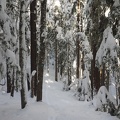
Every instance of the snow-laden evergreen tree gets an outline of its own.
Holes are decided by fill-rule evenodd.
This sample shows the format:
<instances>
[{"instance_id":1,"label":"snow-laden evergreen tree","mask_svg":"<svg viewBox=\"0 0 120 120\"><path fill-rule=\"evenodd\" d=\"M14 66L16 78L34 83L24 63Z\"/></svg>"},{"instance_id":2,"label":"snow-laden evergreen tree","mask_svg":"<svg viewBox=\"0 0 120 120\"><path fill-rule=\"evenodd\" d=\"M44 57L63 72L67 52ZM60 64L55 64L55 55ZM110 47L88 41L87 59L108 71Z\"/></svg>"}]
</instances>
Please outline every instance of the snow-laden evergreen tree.
<instances>
[{"instance_id":1,"label":"snow-laden evergreen tree","mask_svg":"<svg viewBox=\"0 0 120 120\"><path fill-rule=\"evenodd\" d=\"M100 73L100 70L99 69L96 65L96 62L95 57L96 59L96 54L103 39L103 33L107 26L109 22L108 17L108 12L109 8L107 4L109 2L106 0L107 1L91 0L86 1L88 0L86 0L84 10L84 18L85 18L84 22L84 26L85 32L88 38L91 48L91 49L93 56L93 60L91 62L91 71L90 73L91 77L91 81L92 85L91 83L92 90L98 91L102 83L99 81L103 81L101 80L104 79L105 75L105 67L102 68Z\"/></svg>"},{"instance_id":2,"label":"snow-laden evergreen tree","mask_svg":"<svg viewBox=\"0 0 120 120\"><path fill-rule=\"evenodd\" d=\"M11 81L13 79L11 78L15 79L15 76L13 74L14 69L12 69L16 66L16 62L15 53L14 54L15 50L14 48L16 43L16 38L15 25L13 21L12 16L5 12L9 10L7 9L6 8L6 0L2 1L4 0L1 0L0 3L1 8L0 10L0 14L1 30L3 34L4 38L3 36L2 42L1 45L2 43L2 48L6 57L6 63L5 62L3 63L8 65L7 66L7 72L6 70L7 74L7 92L11 92L11 84L15 82ZM13 75L14 77L12 77Z\"/></svg>"},{"instance_id":3,"label":"snow-laden evergreen tree","mask_svg":"<svg viewBox=\"0 0 120 120\"><path fill-rule=\"evenodd\" d=\"M113 69L111 70L115 71L115 66L116 68L118 64L117 57L117 45L115 39L112 34L112 30L109 25L105 30L103 34L103 39L100 46L99 50L97 51L96 58L96 64L100 66L98 66L99 68L107 65L108 69ZM105 85L105 83L102 84ZM104 80L103 82L105 82Z\"/></svg>"},{"instance_id":4,"label":"snow-laden evergreen tree","mask_svg":"<svg viewBox=\"0 0 120 120\"><path fill-rule=\"evenodd\" d=\"M104 112L108 111L110 106L108 105L111 103L113 103L113 107L116 103L115 98L109 93L105 86L101 86L98 92L96 97L96 101L95 105L97 112L99 110L100 111L104 111Z\"/></svg>"},{"instance_id":5,"label":"snow-laden evergreen tree","mask_svg":"<svg viewBox=\"0 0 120 120\"><path fill-rule=\"evenodd\" d=\"M75 1L64 0L66 1L61 0L60 2L61 4L62 20L63 18L62 25L62 33L63 38L61 40L64 42L59 42L63 47L63 49L60 53L59 56L61 56L62 54L63 62L60 58L60 60L62 64L62 66L64 66L62 70L64 70L63 76L67 77L66 78L66 82L64 81L67 86L69 86L71 84L72 80L72 75L74 74L73 67L73 62L75 59L75 37L74 35L76 27L76 23L77 19L75 15L77 15L71 10L73 10L74 2ZM62 45L61 43L62 43L64 44ZM67 89L66 87L65 89Z\"/></svg>"},{"instance_id":6,"label":"snow-laden evergreen tree","mask_svg":"<svg viewBox=\"0 0 120 120\"><path fill-rule=\"evenodd\" d=\"M80 52L84 53L83 61L84 63L84 68L83 75L80 79L76 79L74 82L73 81L69 87L74 87L75 91L75 95L77 98L77 99L81 101L81 100L83 101L85 100L90 101L92 97L91 94L92 93L91 90L91 82L89 73L91 68L91 61L93 56L92 55L91 50L87 37L83 32L80 32L76 34L79 34L79 37L81 41L81 49L82 51Z\"/></svg>"},{"instance_id":7,"label":"snow-laden evergreen tree","mask_svg":"<svg viewBox=\"0 0 120 120\"><path fill-rule=\"evenodd\" d=\"M104 77L101 79L101 86L103 85L107 87L107 89L108 91L111 83L112 82L117 82L114 84L118 84L117 79L114 81L110 81L110 73L115 73L117 72L118 64L117 48L117 46L114 36L113 38L112 29L110 27L109 25L105 30L103 34L103 39L101 43L100 47L97 52L96 57L96 64L100 69L100 70L104 68L104 70L107 74L106 73L107 79ZM117 96L116 97L117 99Z\"/></svg>"},{"instance_id":8,"label":"snow-laden evergreen tree","mask_svg":"<svg viewBox=\"0 0 120 120\"><path fill-rule=\"evenodd\" d=\"M12 40L11 38L9 49L14 52L15 56L16 56L16 50L18 49L17 42L17 30L16 23L17 25L16 20L18 17L16 9L17 10L18 10L17 6L18 4L19 3L14 0L14 1L7 0L6 3L6 9L7 13L11 20L11 24L12 24L10 28L11 32ZM16 71L18 67L17 60L16 61L16 66L11 65L10 61L7 59L7 81L10 81L6 83L12 82L10 83L11 85L11 91L10 89L11 93L11 96L14 96L14 89L17 85L18 84L14 84L18 82L16 76ZM14 6L16 3L16 7ZM16 59L16 57L14 58Z\"/></svg>"},{"instance_id":9,"label":"snow-laden evergreen tree","mask_svg":"<svg viewBox=\"0 0 120 120\"><path fill-rule=\"evenodd\" d=\"M56 67L55 74L56 75L55 79L57 78L58 80L58 68L60 72L60 76L63 77L65 75L67 77L67 81L69 78L69 85L71 80L72 67L73 61L75 57L74 56L75 46L74 48L75 43L73 38L74 36L75 21L74 20L76 19L74 15L72 14L73 2L73 1L64 0L66 1L60 0L59 6L53 2L53 4L51 0L50 4L54 6L47 6L49 7L49 11L47 16L48 18L48 25L50 29L47 30L53 29L54 33L50 33L49 35L49 39L53 38L54 41L51 41L50 46L52 42L53 47L54 46L56 46L52 48L55 48L55 69Z\"/></svg>"}]
</instances>

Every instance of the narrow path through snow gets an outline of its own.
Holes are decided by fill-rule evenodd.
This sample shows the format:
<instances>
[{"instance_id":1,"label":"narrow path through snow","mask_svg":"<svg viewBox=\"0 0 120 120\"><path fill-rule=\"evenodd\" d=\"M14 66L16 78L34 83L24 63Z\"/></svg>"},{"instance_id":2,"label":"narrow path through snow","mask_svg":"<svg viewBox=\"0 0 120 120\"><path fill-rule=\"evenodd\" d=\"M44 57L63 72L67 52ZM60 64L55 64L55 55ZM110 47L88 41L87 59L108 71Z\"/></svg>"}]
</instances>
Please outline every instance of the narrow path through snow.
<instances>
[{"instance_id":1,"label":"narrow path through snow","mask_svg":"<svg viewBox=\"0 0 120 120\"><path fill-rule=\"evenodd\" d=\"M0 86L0 120L120 120L116 117L110 116L110 115L106 113L100 112L95 111L93 106L89 103L91 102L83 102L79 101L73 96L73 92L71 91L63 91L62 88L62 83L54 81L54 73L52 69L50 75L50 76L45 75L44 77L43 92L43 102L36 102L36 97L32 98L30 98L30 93L28 93L28 102L26 108L22 110L21 108L20 110L20 93L18 92L16 93L15 91L15 97L10 97L10 95L4 92L3 94L2 90Z\"/></svg>"},{"instance_id":2,"label":"narrow path through snow","mask_svg":"<svg viewBox=\"0 0 120 120\"><path fill-rule=\"evenodd\" d=\"M48 120L118 120L118 118L110 116L108 113L101 112L95 111L94 106L92 106L90 102L82 101L77 101L73 95L73 93L69 91L63 91L62 88L62 84L54 81L53 75L49 76L46 75L44 78L44 102L48 104L52 109L53 107L53 111L51 115Z\"/></svg>"}]
</instances>

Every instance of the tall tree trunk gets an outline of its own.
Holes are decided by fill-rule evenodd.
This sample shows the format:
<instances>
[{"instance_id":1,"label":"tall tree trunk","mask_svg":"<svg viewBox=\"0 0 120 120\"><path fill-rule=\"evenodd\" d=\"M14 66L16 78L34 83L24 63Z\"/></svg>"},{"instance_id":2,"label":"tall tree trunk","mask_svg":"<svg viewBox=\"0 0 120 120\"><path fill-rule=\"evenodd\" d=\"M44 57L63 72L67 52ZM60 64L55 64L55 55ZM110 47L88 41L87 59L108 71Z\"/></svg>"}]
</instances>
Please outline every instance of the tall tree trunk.
<instances>
[{"instance_id":1,"label":"tall tree trunk","mask_svg":"<svg viewBox=\"0 0 120 120\"><path fill-rule=\"evenodd\" d=\"M106 87L109 92L109 82L110 74L109 70L106 70L107 74L107 78Z\"/></svg>"},{"instance_id":2,"label":"tall tree trunk","mask_svg":"<svg viewBox=\"0 0 120 120\"><path fill-rule=\"evenodd\" d=\"M62 78L63 73L63 69L62 60L60 62L60 75Z\"/></svg>"},{"instance_id":3,"label":"tall tree trunk","mask_svg":"<svg viewBox=\"0 0 120 120\"><path fill-rule=\"evenodd\" d=\"M34 1L30 4L30 19L31 33L31 74L35 69L37 72L37 64L36 66L37 60L36 61L37 52L37 47L36 32L36 23L37 17L36 4L36 0L32 0ZM31 82L32 80L31 84L32 87L31 88L31 93L32 97L31 95L32 98L35 94L36 97L37 80L37 74L36 74L32 77L32 78ZM33 86L32 84L34 84Z\"/></svg>"},{"instance_id":4,"label":"tall tree trunk","mask_svg":"<svg viewBox=\"0 0 120 120\"><path fill-rule=\"evenodd\" d=\"M96 45L93 45L93 69L92 67L93 71L93 77L92 75L93 79L93 85L97 93L98 89L99 91L100 85L100 76L99 69L96 67L95 62L97 61L95 61L97 49L96 51Z\"/></svg>"},{"instance_id":5,"label":"tall tree trunk","mask_svg":"<svg viewBox=\"0 0 120 120\"><path fill-rule=\"evenodd\" d=\"M19 53L19 57L20 71L21 88L21 107L22 109L25 108L26 104L27 104L26 97L25 88L26 90L25 86L26 88L25 80L26 82L26 48L25 33L25 0L21 0L20 5L20 16L19 31L19 37L20 35L19 40L19 50L20 48Z\"/></svg>"},{"instance_id":6,"label":"tall tree trunk","mask_svg":"<svg viewBox=\"0 0 120 120\"><path fill-rule=\"evenodd\" d=\"M94 76L95 89L98 90L95 92L99 92L98 91L100 87L100 73L99 68L95 67Z\"/></svg>"},{"instance_id":7,"label":"tall tree trunk","mask_svg":"<svg viewBox=\"0 0 120 120\"><path fill-rule=\"evenodd\" d=\"M57 58L58 54L57 56L58 51L56 50L58 49L57 46L58 48L57 42L57 38L55 38L55 81L58 81L58 56Z\"/></svg>"},{"instance_id":8,"label":"tall tree trunk","mask_svg":"<svg viewBox=\"0 0 120 120\"><path fill-rule=\"evenodd\" d=\"M49 72L49 52L48 47L48 43L46 43L46 68L48 74Z\"/></svg>"},{"instance_id":9,"label":"tall tree trunk","mask_svg":"<svg viewBox=\"0 0 120 120\"><path fill-rule=\"evenodd\" d=\"M10 73L11 73L10 69L10 65L7 59L7 93L10 93L11 91L11 77Z\"/></svg>"},{"instance_id":10,"label":"tall tree trunk","mask_svg":"<svg viewBox=\"0 0 120 120\"><path fill-rule=\"evenodd\" d=\"M91 70L90 74L91 84L91 95L93 100L93 93L94 91L93 92L94 87L93 86L93 80L94 82L93 73L94 69L93 68L93 60L91 60Z\"/></svg>"},{"instance_id":11,"label":"tall tree trunk","mask_svg":"<svg viewBox=\"0 0 120 120\"><path fill-rule=\"evenodd\" d=\"M47 0L43 0L45 1L41 1L41 20L40 35L40 48L39 55L39 59L38 64L39 62L38 70L38 74L37 89L37 97L36 101L42 101L42 90L43 78L44 66L45 52L45 35L43 35L44 30L45 32L46 24L46 10Z\"/></svg>"},{"instance_id":12,"label":"tall tree trunk","mask_svg":"<svg viewBox=\"0 0 120 120\"><path fill-rule=\"evenodd\" d=\"M70 50L69 40L68 39L67 48L67 65L68 63L67 67L68 71L67 69L68 75L68 87L71 83L71 67L70 56L70 52L69 54Z\"/></svg>"},{"instance_id":13,"label":"tall tree trunk","mask_svg":"<svg viewBox=\"0 0 120 120\"><path fill-rule=\"evenodd\" d=\"M77 59L77 63L76 68L77 66L76 71L76 78L79 79L80 75L80 69L79 71L80 67L80 46L79 35L77 36L76 45L76 49ZM80 32L79 21L80 23L80 13L77 13L77 32ZM77 3L78 1L77 5L78 3L78 9L80 9L80 1L78 0ZM79 11L78 10L78 12L79 12Z\"/></svg>"},{"instance_id":14,"label":"tall tree trunk","mask_svg":"<svg viewBox=\"0 0 120 120\"><path fill-rule=\"evenodd\" d=\"M101 86L104 86L105 84L105 66L104 62L102 66L102 70L101 81Z\"/></svg>"},{"instance_id":15,"label":"tall tree trunk","mask_svg":"<svg viewBox=\"0 0 120 120\"><path fill-rule=\"evenodd\" d=\"M13 73L11 86L11 96L14 97L14 91L15 85L14 84L16 76L15 77L16 70L14 66L13 68Z\"/></svg>"}]
</instances>

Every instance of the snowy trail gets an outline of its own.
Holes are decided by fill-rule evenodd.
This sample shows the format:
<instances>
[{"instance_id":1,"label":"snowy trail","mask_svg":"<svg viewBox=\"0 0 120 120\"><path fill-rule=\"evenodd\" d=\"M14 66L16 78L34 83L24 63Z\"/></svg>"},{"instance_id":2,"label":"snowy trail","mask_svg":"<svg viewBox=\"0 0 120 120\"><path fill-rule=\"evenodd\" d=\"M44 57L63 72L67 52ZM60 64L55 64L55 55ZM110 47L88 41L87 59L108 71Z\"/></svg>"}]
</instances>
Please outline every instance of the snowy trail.
<instances>
[{"instance_id":1,"label":"snowy trail","mask_svg":"<svg viewBox=\"0 0 120 120\"><path fill-rule=\"evenodd\" d=\"M118 118L110 116L108 113L101 112L95 111L94 107L92 106L90 102L78 101L74 97L72 92L64 91L62 91L62 84L55 82L52 76L45 76L44 81L44 102L48 104L52 109L53 107L53 112L48 120L118 120Z\"/></svg>"},{"instance_id":2,"label":"snowy trail","mask_svg":"<svg viewBox=\"0 0 120 120\"><path fill-rule=\"evenodd\" d=\"M20 107L20 93L15 93L15 97L10 97L10 95L6 93L2 93L2 90L0 86L0 120L120 120L116 117L113 117L106 113L100 112L96 112L90 102L85 102L77 101L72 92L68 91L63 91L62 88L63 85L59 82L55 82L53 76L54 78L54 72L52 70L50 76L45 75L44 77L43 92L43 102L36 102L36 98L30 98L30 93L28 93L28 103L25 109L21 110Z\"/></svg>"}]
</instances>

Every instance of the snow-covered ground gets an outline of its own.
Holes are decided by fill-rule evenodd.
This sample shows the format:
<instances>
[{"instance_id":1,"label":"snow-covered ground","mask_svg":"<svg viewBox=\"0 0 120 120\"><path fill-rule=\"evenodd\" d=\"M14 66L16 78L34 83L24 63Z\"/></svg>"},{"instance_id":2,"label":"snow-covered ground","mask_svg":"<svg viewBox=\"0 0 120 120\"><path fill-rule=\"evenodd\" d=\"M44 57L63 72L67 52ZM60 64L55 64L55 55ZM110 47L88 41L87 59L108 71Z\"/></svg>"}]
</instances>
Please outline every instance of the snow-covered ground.
<instances>
[{"instance_id":1,"label":"snow-covered ground","mask_svg":"<svg viewBox=\"0 0 120 120\"><path fill-rule=\"evenodd\" d=\"M20 97L19 93L15 93L15 97L14 98L10 97L10 95L2 92L1 87L0 90L0 120L120 120L116 117L110 116L110 114L102 112L95 111L95 108L92 104L91 106L91 102L78 101L73 95L73 92L71 91L64 91L62 90L62 86L63 86L61 82L55 82L54 79L53 75L50 74L49 76L45 74L44 78L43 93L43 102L36 102L35 99L30 98L28 94L28 103L26 108L22 110L20 108Z\"/></svg>"}]
</instances>

